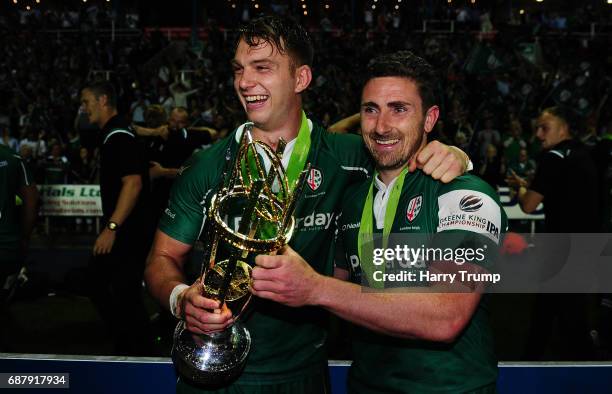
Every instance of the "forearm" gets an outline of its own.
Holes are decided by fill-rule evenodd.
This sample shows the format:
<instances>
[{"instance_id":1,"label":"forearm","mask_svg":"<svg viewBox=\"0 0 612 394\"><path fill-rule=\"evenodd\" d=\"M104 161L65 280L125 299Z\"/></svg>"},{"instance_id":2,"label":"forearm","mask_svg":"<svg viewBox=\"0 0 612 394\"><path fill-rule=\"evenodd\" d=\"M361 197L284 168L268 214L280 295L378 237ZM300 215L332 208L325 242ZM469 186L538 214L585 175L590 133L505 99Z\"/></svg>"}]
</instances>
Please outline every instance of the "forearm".
<instances>
[{"instance_id":1,"label":"forearm","mask_svg":"<svg viewBox=\"0 0 612 394\"><path fill-rule=\"evenodd\" d=\"M518 201L521 208L525 213L531 213L536 210L538 206L543 200L544 196L538 192L529 188L528 183L526 180L515 175L514 178L517 185L518 185L517 196Z\"/></svg>"},{"instance_id":2,"label":"forearm","mask_svg":"<svg viewBox=\"0 0 612 394\"><path fill-rule=\"evenodd\" d=\"M179 169L175 168L167 168L163 167L159 166L161 167L151 167L149 170L149 175L150 179L154 180L155 179L162 178L175 179L178 175L178 173Z\"/></svg>"},{"instance_id":3,"label":"forearm","mask_svg":"<svg viewBox=\"0 0 612 394\"><path fill-rule=\"evenodd\" d=\"M337 122L332 125L328 128L328 131L336 133L345 133L358 126L360 122L360 113L356 113Z\"/></svg>"},{"instance_id":4,"label":"forearm","mask_svg":"<svg viewBox=\"0 0 612 394\"><path fill-rule=\"evenodd\" d=\"M533 196L533 192L527 189L523 186L520 186L517 193L517 197L521 208L525 213L532 213L537 207L539 201L536 202Z\"/></svg>"},{"instance_id":5,"label":"forearm","mask_svg":"<svg viewBox=\"0 0 612 394\"><path fill-rule=\"evenodd\" d=\"M180 284L185 284L186 279L183 273L183 264L187 257L192 247L190 244L183 243L170 237L161 230L157 230L152 247L147 260L144 276L148 289L154 298L158 300L160 304L169 309L169 299L172 292L175 287Z\"/></svg>"},{"instance_id":6,"label":"forearm","mask_svg":"<svg viewBox=\"0 0 612 394\"><path fill-rule=\"evenodd\" d=\"M142 189L142 178L138 175L129 175L131 176L124 177L122 186L115 209L111 215L110 220L121 225L123 224L134 208L138 199L139 194Z\"/></svg>"},{"instance_id":7,"label":"forearm","mask_svg":"<svg viewBox=\"0 0 612 394\"><path fill-rule=\"evenodd\" d=\"M185 284L186 279L180 268L181 263L167 254L152 249L148 259L144 274L145 282L150 293L165 309L170 310L169 302L170 296L174 288L180 284Z\"/></svg>"},{"instance_id":8,"label":"forearm","mask_svg":"<svg viewBox=\"0 0 612 394\"><path fill-rule=\"evenodd\" d=\"M177 168L166 168L165 167L163 176L166 178L173 179L177 177L179 169Z\"/></svg>"},{"instance_id":9,"label":"forearm","mask_svg":"<svg viewBox=\"0 0 612 394\"><path fill-rule=\"evenodd\" d=\"M316 293L314 303L347 320L384 334L399 337L444 342L450 342L458 335L469 320L477 303L473 298L480 296L473 294L433 293L389 293L363 291L359 285L332 278L322 277Z\"/></svg>"},{"instance_id":10,"label":"forearm","mask_svg":"<svg viewBox=\"0 0 612 394\"><path fill-rule=\"evenodd\" d=\"M160 128L151 128L134 125L133 128L138 135L141 136L146 137L150 137L161 136L162 134Z\"/></svg>"}]
</instances>

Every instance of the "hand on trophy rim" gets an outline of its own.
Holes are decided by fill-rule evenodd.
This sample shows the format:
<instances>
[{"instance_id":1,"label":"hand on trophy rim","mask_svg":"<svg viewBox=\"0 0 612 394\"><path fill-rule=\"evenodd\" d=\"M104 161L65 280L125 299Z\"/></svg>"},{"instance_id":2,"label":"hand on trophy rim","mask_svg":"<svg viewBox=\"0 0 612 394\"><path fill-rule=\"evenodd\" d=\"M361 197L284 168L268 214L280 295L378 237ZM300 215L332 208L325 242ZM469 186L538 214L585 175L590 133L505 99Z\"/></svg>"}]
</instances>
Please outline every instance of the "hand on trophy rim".
<instances>
[{"instance_id":1,"label":"hand on trophy rim","mask_svg":"<svg viewBox=\"0 0 612 394\"><path fill-rule=\"evenodd\" d=\"M256 296L274 301L293 307L298 307L308 305L316 305L316 299L317 289L323 276L319 274L296 252L287 245L275 255L258 255L255 260L256 265L253 269L252 293Z\"/></svg>"},{"instance_id":2,"label":"hand on trophy rim","mask_svg":"<svg viewBox=\"0 0 612 394\"><path fill-rule=\"evenodd\" d=\"M222 331L235 322L231 311L225 304L219 309L219 302L215 300L207 298L202 295L202 286L199 278L196 282L182 292L178 299L179 308L179 312L185 322L186 329L195 334L207 334Z\"/></svg>"}]
</instances>

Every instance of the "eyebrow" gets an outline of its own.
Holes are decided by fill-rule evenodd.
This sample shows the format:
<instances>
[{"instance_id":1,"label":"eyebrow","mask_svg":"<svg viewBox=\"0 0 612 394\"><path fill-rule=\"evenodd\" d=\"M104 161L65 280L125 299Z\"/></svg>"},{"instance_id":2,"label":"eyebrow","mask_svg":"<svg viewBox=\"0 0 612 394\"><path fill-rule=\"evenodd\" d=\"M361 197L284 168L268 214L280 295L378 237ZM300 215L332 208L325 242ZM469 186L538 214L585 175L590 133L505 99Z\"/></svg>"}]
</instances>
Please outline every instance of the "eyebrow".
<instances>
[{"instance_id":1,"label":"eyebrow","mask_svg":"<svg viewBox=\"0 0 612 394\"><path fill-rule=\"evenodd\" d=\"M379 108L379 105L374 102L370 101L369 102L365 102L361 104L361 107L370 107Z\"/></svg>"},{"instance_id":2,"label":"eyebrow","mask_svg":"<svg viewBox=\"0 0 612 394\"><path fill-rule=\"evenodd\" d=\"M268 64L276 65L277 63L269 59L265 58L263 59L258 59L250 61L249 64L253 65ZM231 62L232 66L239 67L245 67L235 59L232 59Z\"/></svg>"},{"instance_id":3,"label":"eyebrow","mask_svg":"<svg viewBox=\"0 0 612 394\"><path fill-rule=\"evenodd\" d=\"M394 107L407 106L412 107L414 106L412 103L403 101L395 101L387 103L387 107Z\"/></svg>"},{"instance_id":4,"label":"eyebrow","mask_svg":"<svg viewBox=\"0 0 612 394\"><path fill-rule=\"evenodd\" d=\"M249 63L253 64L263 64L261 63L277 64L271 60L266 58L267 59L260 59L254 60Z\"/></svg>"},{"instance_id":5,"label":"eyebrow","mask_svg":"<svg viewBox=\"0 0 612 394\"><path fill-rule=\"evenodd\" d=\"M386 103L386 107L394 108L404 106L408 106L413 107L415 106L411 103L403 101L394 101ZM377 103L370 101L361 104L361 107L367 107L380 108L380 107Z\"/></svg>"}]
</instances>

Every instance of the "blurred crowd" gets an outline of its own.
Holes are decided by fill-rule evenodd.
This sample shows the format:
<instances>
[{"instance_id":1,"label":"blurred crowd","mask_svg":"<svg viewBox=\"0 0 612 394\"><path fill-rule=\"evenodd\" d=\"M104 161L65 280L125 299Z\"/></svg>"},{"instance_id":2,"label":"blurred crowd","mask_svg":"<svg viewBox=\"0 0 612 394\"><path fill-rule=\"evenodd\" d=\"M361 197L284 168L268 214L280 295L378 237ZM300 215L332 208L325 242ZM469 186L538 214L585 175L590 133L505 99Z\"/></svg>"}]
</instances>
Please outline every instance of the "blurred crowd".
<instances>
[{"instance_id":1,"label":"blurred crowd","mask_svg":"<svg viewBox=\"0 0 612 394\"><path fill-rule=\"evenodd\" d=\"M439 71L439 93L443 102L442 115L434 134L445 143L457 145L470 154L477 173L493 185L501 185L512 170L526 179L534 172L539 143L535 135L533 120L540 109L554 104L570 107L582 121L575 132L586 144L593 145L603 136L612 133L609 111L604 111L611 89L611 59L605 57L611 42L610 34L586 36L575 33L593 21L604 27L610 23L610 13L602 14L585 7L571 14L543 13L521 14L518 9L509 9L501 19L500 13L478 8L433 6L420 8L414 17L384 9L376 12L366 7L362 18L347 28L347 13L302 21L310 26L316 49L313 83L305 95L305 108L308 114L327 126L359 111L360 70L373 55L385 50L409 49L427 58ZM221 138L246 119L233 91L230 58L236 33L231 16L209 19L199 40L169 40L164 31L139 27L137 14L125 13L116 23L123 33L111 37L100 32L114 15L103 7L87 6L78 11L63 9L43 13L32 11L10 12L0 17L0 141L22 154L40 184L97 183L97 133L79 109L79 93L86 80L110 79L117 85L121 100L118 108L136 125L147 125L147 107L159 104L165 111L166 119L173 107L187 107L190 125L214 128ZM422 32L422 20L429 18L455 22L454 32ZM239 11L234 18L245 19L254 15ZM437 29L448 30L450 25L441 24ZM279 5L279 12L291 12Z\"/></svg>"}]
</instances>

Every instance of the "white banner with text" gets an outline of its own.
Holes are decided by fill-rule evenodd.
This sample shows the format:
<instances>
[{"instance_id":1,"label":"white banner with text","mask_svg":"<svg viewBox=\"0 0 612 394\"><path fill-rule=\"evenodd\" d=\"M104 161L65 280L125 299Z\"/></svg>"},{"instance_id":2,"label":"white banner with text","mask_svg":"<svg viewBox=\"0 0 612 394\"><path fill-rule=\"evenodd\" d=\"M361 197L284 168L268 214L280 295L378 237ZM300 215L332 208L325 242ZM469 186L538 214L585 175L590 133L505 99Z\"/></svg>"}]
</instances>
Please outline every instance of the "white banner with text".
<instances>
[{"instance_id":1,"label":"white banner with text","mask_svg":"<svg viewBox=\"0 0 612 394\"><path fill-rule=\"evenodd\" d=\"M102 206L99 185L39 185L40 197L40 215L45 216L102 216Z\"/></svg>"}]
</instances>

